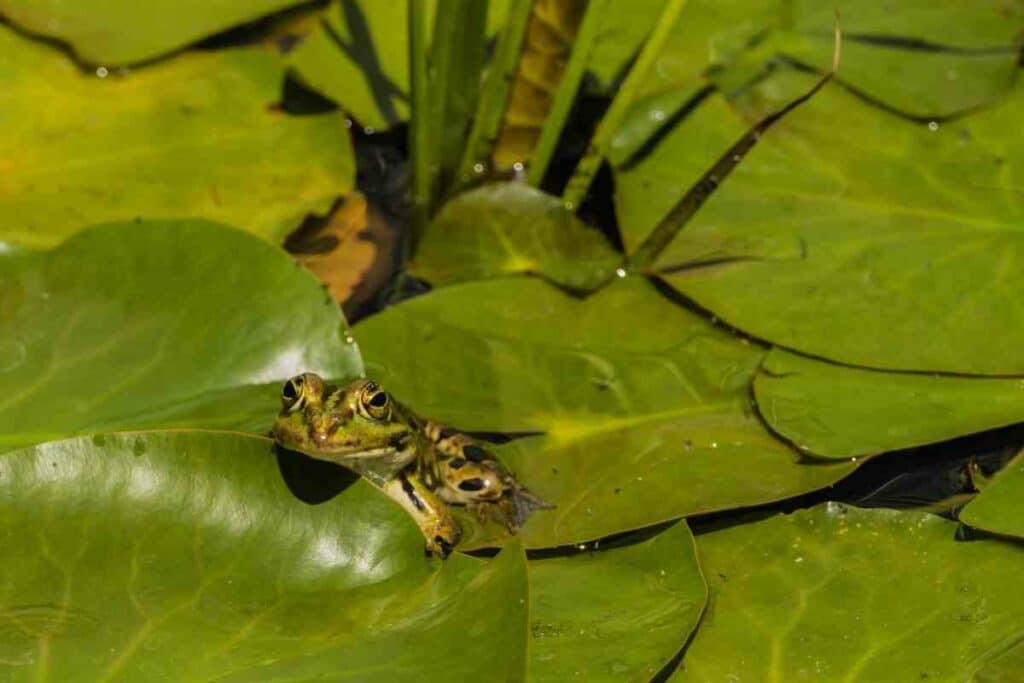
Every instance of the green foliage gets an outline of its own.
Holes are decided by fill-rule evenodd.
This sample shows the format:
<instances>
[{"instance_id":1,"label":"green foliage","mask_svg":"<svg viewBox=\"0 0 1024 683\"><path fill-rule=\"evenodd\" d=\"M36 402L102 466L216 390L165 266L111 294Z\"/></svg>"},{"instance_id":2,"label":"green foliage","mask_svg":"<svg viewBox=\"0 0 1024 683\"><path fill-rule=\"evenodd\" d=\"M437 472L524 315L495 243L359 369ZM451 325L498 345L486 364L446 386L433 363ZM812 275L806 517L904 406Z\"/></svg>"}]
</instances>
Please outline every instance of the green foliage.
<instances>
[{"instance_id":1,"label":"green foliage","mask_svg":"<svg viewBox=\"0 0 1024 683\"><path fill-rule=\"evenodd\" d=\"M882 452L933 444L1024 420L1020 170L1024 87L1018 85L1021 3L860 2L842 6L845 60L834 81L772 127L726 179L705 176L750 126L804 94L831 64L833 7L805 0L693 0L683 3L592 1L564 70L535 55L571 43L544 0L504 2L233 2L154 4L0 0L0 101L6 136L0 150L0 498L0 680L652 680L1019 680L1024 657L1019 634L1024 607L1014 583L1022 563L1022 455L989 482L973 458L962 471L963 527L919 510L859 510L825 500L860 496L852 472ZM514 540L466 518L467 539L447 562L426 558L417 526L380 492L342 469L276 448L267 436L282 379L304 370L343 380L366 372L421 414L498 442L493 448L526 486L557 507L535 513ZM358 168L345 117L372 131L408 123L414 237L400 266L431 286L349 327L334 302L278 245L376 172L378 138L363 139ZM539 123L506 115L510 92L538 73L551 105L527 167L487 176L495 138ZM640 244L696 183L706 201L631 271ZM610 107L586 146L568 126L596 94ZM527 29L537 62L510 82ZM905 466L891 453L856 474L861 480ZM568 204L553 193L583 158ZM600 175L610 168L615 197L600 196Z\"/></svg>"},{"instance_id":2,"label":"green foliage","mask_svg":"<svg viewBox=\"0 0 1024 683\"><path fill-rule=\"evenodd\" d=\"M284 66L273 54L257 48L228 49L212 53L187 53L134 72L103 71L104 77L85 73L53 47L29 41L0 25L1 101L5 134L0 141L0 170L3 174L0 239L32 246L51 246L88 223L145 218L200 217L225 222L279 243L308 213L324 213L338 195L349 191L354 181L354 164L342 117L336 113L301 117L288 116L278 109Z\"/></svg>"}]
</instances>

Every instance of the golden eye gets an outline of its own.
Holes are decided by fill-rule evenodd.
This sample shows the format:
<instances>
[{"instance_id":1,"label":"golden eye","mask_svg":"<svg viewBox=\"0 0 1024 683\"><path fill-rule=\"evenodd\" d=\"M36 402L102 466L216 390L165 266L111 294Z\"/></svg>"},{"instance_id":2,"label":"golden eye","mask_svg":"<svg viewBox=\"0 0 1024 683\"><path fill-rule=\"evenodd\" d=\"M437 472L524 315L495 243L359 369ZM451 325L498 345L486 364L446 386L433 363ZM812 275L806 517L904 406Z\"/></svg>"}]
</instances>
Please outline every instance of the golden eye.
<instances>
[{"instance_id":1,"label":"golden eye","mask_svg":"<svg viewBox=\"0 0 1024 683\"><path fill-rule=\"evenodd\" d=\"M281 396L282 404L283 408L289 412L294 412L300 409L304 403L305 393L304 388L305 384L303 375L299 375L287 380L282 389Z\"/></svg>"},{"instance_id":2,"label":"golden eye","mask_svg":"<svg viewBox=\"0 0 1024 683\"><path fill-rule=\"evenodd\" d=\"M391 402L388 393L380 388L377 384L371 382L366 385L361 396L362 407L370 417L379 420L384 420L388 418L390 414L390 408Z\"/></svg>"}]
</instances>

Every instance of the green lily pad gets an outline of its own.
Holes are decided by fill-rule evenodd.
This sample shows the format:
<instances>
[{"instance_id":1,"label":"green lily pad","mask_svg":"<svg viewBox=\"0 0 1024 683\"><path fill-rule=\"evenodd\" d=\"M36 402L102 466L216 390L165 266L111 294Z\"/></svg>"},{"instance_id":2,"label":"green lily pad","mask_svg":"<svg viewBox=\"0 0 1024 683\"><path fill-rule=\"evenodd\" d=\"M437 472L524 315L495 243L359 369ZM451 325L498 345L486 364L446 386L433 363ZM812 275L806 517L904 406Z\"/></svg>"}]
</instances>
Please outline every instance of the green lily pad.
<instances>
[{"instance_id":1,"label":"green lily pad","mask_svg":"<svg viewBox=\"0 0 1024 683\"><path fill-rule=\"evenodd\" d=\"M310 274L298 268L280 251L241 232L202 220L110 224L81 232L51 251L0 256L0 397L0 450L81 433L160 426L183 426L247 430L265 434L277 409L280 380L308 369L337 377L361 375L361 359L338 309Z\"/></svg>"},{"instance_id":2,"label":"green lily pad","mask_svg":"<svg viewBox=\"0 0 1024 683\"><path fill-rule=\"evenodd\" d=\"M227 434L165 432L72 439L0 456L0 534L5 540L0 549L0 674L6 680L283 680L392 681L398 679L521 680L525 670L527 573L522 550L511 546L487 564L458 554L445 563L424 558L420 533L403 511L363 481L328 502L309 506L288 491L268 440Z\"/></svg>"},{"instance_id":3,"label":"green lily pad","mask_svg":"<svg viewBox=\"0 0 1024 683\"><path fill-rule=\"evenodd\" d=\"M131 0L0 0L0 12L7 20L32 34L45 36L69 44L76 56L87 63L110 67L147 61L214 34L285 8L301 4L302 0L152 0L142 3Z\"/></svg>"},{"instance_id":4,"label":"green lily pad","mask_svg":"<svg viewBox=\"0 0 1024 683\"><path fill-rule=\"evenodd\" d=\"M828 87L773 128L661 255L655 267L669 284L728 322L760 338L815 356L867 367L976 374L1023 374L1024 306L1016 287L1024 239L1019 223L1024 216L1012 178L1024 139L1014 133L1024 110L1024 87L1015 90L1011 99L1000 106L950 124L914 124L862 103L839 87ZM744 111L774 110L792 92L807 89L808 76L785 70L751 93ZM999 333L991 333L992 321L999 321Z\"/></svg>"},{"instance_id":5,"label":"green lily pad","mask_svg":"<svg viewBox=\"0 0 1024 683\"><path fill-rule=\"evenodd\" d=\"M698 553L712 596L707 612L672 681L743 681L963 681L1018 640L1024 611L1017 578L1024 567L1024 550L1017 544L996 540L956 541L956 524L925 513L854 509L831 503L811 509L698 535Z\"/></svg>"},{"instance_id":6,"label":"green lily pad","mask_svg":"<svg viewBox=\"0 0 1024 683\"><path fill-rule=\"evenodd\" d=\"M1024 456L1018 455L970 502L959 512L959 519L970 526L1006 536L1011 536L1024 539L1024 508L1021 503L1024 498Z\"/></svg>"},{"instance_id":7,"label":"green lily pad","mask_svg":"<svg viewBox=\"0 0 1024 683\"><path fill-rule=\"evenodd\" d=\"M351 145L341 112L310 116L289 116L275 107L284 75L281 61L269 52L254 48L188 54L124 75L112 72L103 77L84 73L55 48L26 39L0 25L1 107L5 133L0 143L0 239L36 247L51 246L86 224L116 220L199 217L230 223L276 243L297 226L307 214L324 212L354 184L354 164Z\"/></svg>"},{"instance_id":8,"label":"green lily pad","mask_svg":"<svg viewBox=\"0 0 1024 683\"><path fill-rule=\"evenodd\" d=\"M891 3L881 0L871 0L838 5L842 13L843 57L837 78L862 95L907 115L922 118L947 118L997 101L1013 87L1016 75L1021 32L1024 28L1024 5L994 1L949 3L939 8L928 0L913 0ZM832 60L834 7L814 0L799 0L787 7L792 24L780 41L781 51L790 57L823 70Z\"/></svg>"},{"instance_id":9,"label":"green lily pad","mask_svg":"<svg viewBox=\"0 0 1024 683\"><path fill-rule=\"evenodd\" d=\"M1017 645L987 661L977 672L972 679L972 683L1014 683L1020 679L1020 671L1024 671L1024 644Z\"/></svg>"},{"instance_id":10,"label":"green lily pad","mask_svg":"<svg viewBox=\"0 0 1024 683\"><path fill-rule=\"evenodd\" d=\"M1024 378L986 378L875 371L827 363L779 350L772 350L753 383L758 409L770 427L802 449L823 457L843 458L917 446L1008 425L1024 420Z\"/></svg>"},{"instance_id":11,"label":"green lily pad","mask_svg":"<svg viewBox=\"0 0 1024 683\"><path fill-rule=\"evenodd\" d=\"M407 120L409 114L408 69L407 0L384 2L334 2L326 9L320 26L302 41L288 58L304 83L340 105L363 125L372 129L383 129Z\"/></svg>"},{"instance_id":12,"label":"green lily pad","mask_svg":"<svg viewBox=\"0 0 1024 683\"><path fill-rule=\"evenodd\" d=\"M521 273L540 274L555 283L579 290L593 289L612 276L622 257L599 232L586 226L564 207L560 199L518 182L507 182L487 185L463 194L446 203L429 227L418 246L409 272L436 285Z\"/></svg>"},{"instance_id":13,"label":"green lily pad","mask_svg":"<svg viewBox=\"0 0 1024 683\"><path fill-rule=\"evenodd\" d=\"M667 300L648 282L637 277L620 280L581 301L538 279L519 277L454 285L397 305L360 323L354 330L366 358L367 373L420 413L465 430L492 432L543 432L542 436L517 440L501 448L501 455L529 488L559 507L534 514L521 533L527 547L546 547L589 540L697 513L773 501L829 485L853 469L853 463L799 464L797 454L763 428L750 403L749 384L764 352Z\"/></svg>"},{"instance_id":14,"label":"green lily pad","mask_svg":"<svg viewBox=\"0 0 1024 683\"><path fill-rule=\"evenodd\" d=\"M682 521L653 538L635 545L561 558L532 560L529 564L531 624L529 679L536 682L574 680L599 681L648 680L675 655L698 623L708 593L696 559L692 536Z\"/></svg>"}]
</instances>

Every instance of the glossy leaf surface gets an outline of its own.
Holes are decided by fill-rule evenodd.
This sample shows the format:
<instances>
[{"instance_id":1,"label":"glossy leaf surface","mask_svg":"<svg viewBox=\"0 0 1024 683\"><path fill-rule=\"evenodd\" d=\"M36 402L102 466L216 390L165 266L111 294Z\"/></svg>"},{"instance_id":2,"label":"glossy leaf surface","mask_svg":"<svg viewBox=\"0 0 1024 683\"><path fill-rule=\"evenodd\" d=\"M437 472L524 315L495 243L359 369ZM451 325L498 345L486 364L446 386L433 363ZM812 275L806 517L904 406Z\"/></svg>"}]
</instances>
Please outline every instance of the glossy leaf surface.
<instances>
[{"instance_id":1,"label":"glossy leaf surface","mask_svg":"<svg viewBox=\"0 0 1024 683\"><path fill-rule=\"evenodd\" d=\"M611 278L622 257L600 232L585 225L563 207L561 200L520 183L510 182L488 185L465 193L446 203L419 244L410 272L436 286L471 280L523 273L539 274L558 284L575 289L592 289Z\"/></svg>"},{"instance_id":2,"label":"glossy leaf surface","mask_svg":"<svg viewBox=\"0 0 1024 683\"><path fill-rule=\"evenodd\" d=\"M1018 455L970 502L959 512L959 518L968 525L1002 535L1024 539L1024 518L1021 503L1024 498L1024 457Z\"/></svg>"},{"instance_id":3,"label":"glossy leaf surface","mask_svg":"<svg viewBox=\"0 0 1024 683\"><path fill-rule=\"evenodd\" d=\"M51 246L87 224L116 220L200 217L224 222L278 242L310 213L326 212L336 198L352 188L355 170L350 141L340 113L292 117L276 108L285 72L279 58L256 47L187 54L129 73L86 74L56 48L27 39L0 25L0 110L4 110L4 135L0 141L0 239L37 247Z\"/></svg>"},{"instance_id":4,"label":"glossy leaf surface","mask_svg":"<svg viewBox=\"0 0 1024 683\"><path fill-rule=\"evenodd\" d=\"M749 402L749 383L763 353L664 298L649 282L627 277L580 301L534 278L507 278L448 287L406 302L360 323L354 330L367 361L367 372L418 412L461 429L488 432L544 432L502 447L501 455L528 487L559 507L534 514L521 534L528 547L545 547L587 540L692 514L771 501L829 485L851 470L853 464L799 465L796 454L762 427Z\"/></svg>"},{"instance_id":5,"label":"glossy leaf surface","mask_svg":"<svg viewBox=\"0 0 1024 683\"><path fill-rule=\"evenodd\" d=\"M0 559L6 569L0 577L0 674L7 681L210 680L236 681L328 678L341 681L386 681L407 678L507 681L521 679L525 666L527 577L523 552L511 546L487 564L459 555L444 563L424 558L420 533L400 509L362 481L320 505L307 505L289 491L268 440L227 434L165 432L86 437L41 446L0 456L0 538Z\"/></svg>"},{"instance_id":6,"label":"glossy leaf surface","mask_svg":"<svg viewBox=\"0 0 1024 683\"><path fill-rule=\"evenodd\" d=\"M83 231L52 251L0 258L0 400L0 450L85 432L165 426L241 429L265 434L279 406L280 380L309 369L334 377L358 376L362 368L357 348L346 342L346 324L335 305L309 274L297 268L282 252L239 231L203 221L111 224Z\"/></svg>"},{"instance_id":7,"label":"glossy leaf surface","mask_svg":"<svg viewBox=\"0 0 1024 683\"><path fill-rule=\"evenodd\" d=\"M1022 374L1024 367L1018 350L1024 330L1024 306L1015 288L1024 236L1019 228L1022 212L1011 177L1023 138L1010 134L1024 109L1024 89L1017 89L1005 104L954 123L932 126L911 123L864 104L839 88L830 86L773 128L667 248L655 266L672 286L728 322L753 335L813 355L867 367L974 374ZM745 106L770 110L778 105L778 93L805 90L807 78L787 71L753 92ZM985 333L998 319L1000 334Z\"/></svg>"},{"instance_id":8,"label":"glossy leaf surface","mask_svg":"<svg viewBox=\"0 0 1024 683\"><path fill-rule=\"evenodd\" d=\"M285 8L301 4L302 0L148 0L142 3L131 0L0 0L0 12L5 18L34 35L42 35L68 44L77 57L89 64L110 67L150 60L209 36Z\"/></svg>"},{"instance_id":9,"label":"glossy leaf surface","mask_svg":"<svg viewBox=\"0 0 1024 683\"><path fill-rule=\"evenodd\" d=\"M673 680L846 681L917 680L964 681L1018 639L1024 608L1016 577L1024 567L1024 549L1014 543L992 540L956 541L956 524L926 513L855 509L832 503L700 535L697 549L713 598Z\"/></svg>"},{"instance_id":10,"label":"glossy leaf surface","mask_svg":"<svg viewBox=\"0 0 1024 683\"><path fill-rule=\"evenodd\" d=\"M843 458L917 446L1008 425L1024 420L1024 380L1017 378L989 378L875 371L827 363L779 350L772 350L754 381L754 392L759 410L771 428L804 450L823 457Z\"/></svg>"},{"instance_id":11,"label":"glossy leaf surface","mask_svg":"<svg viewBox=\"0 0 1024 683\"><path fill-rule=\"evenodd\" d=\"M590 681L648 680L677 652L696 624L704 607L707 592L694 550L693 538L682 521L650 539L634 545L560 558L532 560L529 565L531 610L529 680L559 682L575 678Z\"/></svg>"}]
</instances>

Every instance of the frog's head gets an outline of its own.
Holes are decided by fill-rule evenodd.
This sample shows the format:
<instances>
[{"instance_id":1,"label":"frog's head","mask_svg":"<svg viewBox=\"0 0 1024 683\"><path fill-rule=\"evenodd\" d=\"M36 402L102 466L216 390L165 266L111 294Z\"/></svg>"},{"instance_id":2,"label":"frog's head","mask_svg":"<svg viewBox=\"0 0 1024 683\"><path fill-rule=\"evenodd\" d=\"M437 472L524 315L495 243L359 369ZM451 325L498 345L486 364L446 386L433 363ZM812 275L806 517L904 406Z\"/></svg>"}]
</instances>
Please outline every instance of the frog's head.
<instances>
[{"instance_id":1,"label":"frog's head","mask_svg":"<svg viewBox=\"0 0 1024 683\"><path fill-rule=\"evenodd\" d=\"M283 386L281 395L282 407L272 432L273 438L284 447L318 458L345 465L357 471L377 470L382 472L397 468L412 458L414 446L414 427L386 392L375 382L365 379L356 380L341 388L328 384L316 374L304 373L288 380Z\"/></svg>"}]
</instances>

